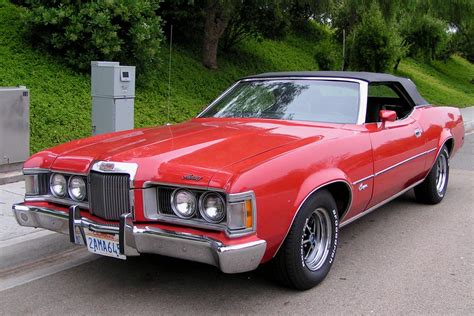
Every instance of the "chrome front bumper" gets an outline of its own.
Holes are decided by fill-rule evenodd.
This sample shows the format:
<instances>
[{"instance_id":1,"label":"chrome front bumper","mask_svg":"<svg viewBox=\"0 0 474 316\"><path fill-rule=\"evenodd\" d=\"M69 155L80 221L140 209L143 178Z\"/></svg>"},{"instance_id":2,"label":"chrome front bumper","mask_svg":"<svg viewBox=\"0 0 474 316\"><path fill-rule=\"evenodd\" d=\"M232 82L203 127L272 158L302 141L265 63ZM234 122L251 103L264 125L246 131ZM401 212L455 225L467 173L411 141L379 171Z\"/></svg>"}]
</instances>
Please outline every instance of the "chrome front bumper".
<instances>
[{"instance_id":1,"label":"chrome front bumper","mask_svg":"<svg viewBox=\"0 0 474 316\"><path fill-rule=\"evenodd\" d=\"M22 226L42 228L69 235L71 242L82 245L81 234L84 239L84 230L119 235L120 253L126 256L137 256L143 253L157 254L199 262L210 264L219 267L223 273L239 273L254 270L259 265L266 250L266 242L260 239L250 242L228 246L217 240L204 236L165 230L147 225L137 226L133 225L130 213L121 215L119 226L112 226L96 223L80 216L79 208L75 206L70 207L69 214L65 212L51 209L20 204L14 204L12 209L18 223Z\"/></svg>"}]
</instances>

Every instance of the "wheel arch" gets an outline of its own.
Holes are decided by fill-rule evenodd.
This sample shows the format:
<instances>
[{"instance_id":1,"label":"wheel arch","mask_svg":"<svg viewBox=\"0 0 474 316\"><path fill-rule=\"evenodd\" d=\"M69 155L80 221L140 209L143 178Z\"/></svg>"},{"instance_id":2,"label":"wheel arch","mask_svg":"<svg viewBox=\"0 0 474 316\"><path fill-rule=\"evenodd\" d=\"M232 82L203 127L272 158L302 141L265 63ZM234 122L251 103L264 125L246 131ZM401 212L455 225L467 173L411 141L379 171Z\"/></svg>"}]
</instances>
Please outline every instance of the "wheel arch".
<instances>
[{"instance_id":1,"label":"wheel arch","mask_svg":"<svg viewBox=\"0 0 474 316\"><path fill-rule=\"evenodd\" d=\"M335 200L336 204L338 208L338 214L339 220L348 212L352 204L352 200L353 196L351 187L349 182L344 178L338 178L340 179L331 180L317 186L308 193L306 195L299 204L297 210L296 210L285 235L277 249L273 255L274 258L279 251L284 242L287 237L290 230L294 222L296 217L300 211L307 200L318 192L325 189L328 190Z\"/></svg>"}]
</instances>

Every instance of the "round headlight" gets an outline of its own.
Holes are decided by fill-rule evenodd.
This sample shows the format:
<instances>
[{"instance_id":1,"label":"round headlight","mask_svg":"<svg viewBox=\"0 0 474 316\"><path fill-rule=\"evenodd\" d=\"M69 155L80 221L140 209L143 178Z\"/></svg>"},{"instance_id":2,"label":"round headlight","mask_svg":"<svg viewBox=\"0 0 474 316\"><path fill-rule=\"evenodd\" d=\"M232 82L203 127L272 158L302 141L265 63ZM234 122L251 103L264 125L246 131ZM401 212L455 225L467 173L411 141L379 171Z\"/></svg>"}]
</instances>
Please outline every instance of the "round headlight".
<instances>
[{"instance_id":1,"label":"round headlight","mask_svg":"<svg viewBox=\"0 0 474 316\"><path fill-rule=\"evenodd\" d=\"M178 217L185 218L190 218L195 215L197 204L195 195L191 192L187 190L183 189L178 189L173 192L171 198L171 202L173 211Z\"/></svg>"},{"instance_id":2,"label":"round headlight","mask_svg":"<svg viewBox=\"0 0 474 316\"><path fill-rule=\"evenodd\" d=\"M50 189L53 195L57 197L63 197L66 195L67 187L67 183L66 179L63 175L59 174L53 174L50 179Z\"/></svg>"},{"instance_id":3,"label":"round headlight","mask_svg":"<svg viewBox=\"0 0 474 316\"><path fill-rule=\"evenodd\" d=\"M203 218L207 221L213 223L219 223L224 219L226 210L225 207L225 203L223 199L219 194L213 193L207 193L202 195L200 199L200 213Z\"/></svg>"},{"instance_id":4,"label":"round headlight","mask_svg":"<svg viewBox=\"0 0 474 316\"><path fill-rule=\"evenodd\" d=\"M74 176L69 179L69 183L68 190L70 196L73 200L80 201L84 200L86 196L86 184L83 178L79 176Z\"/></svg>"}]
</instances>

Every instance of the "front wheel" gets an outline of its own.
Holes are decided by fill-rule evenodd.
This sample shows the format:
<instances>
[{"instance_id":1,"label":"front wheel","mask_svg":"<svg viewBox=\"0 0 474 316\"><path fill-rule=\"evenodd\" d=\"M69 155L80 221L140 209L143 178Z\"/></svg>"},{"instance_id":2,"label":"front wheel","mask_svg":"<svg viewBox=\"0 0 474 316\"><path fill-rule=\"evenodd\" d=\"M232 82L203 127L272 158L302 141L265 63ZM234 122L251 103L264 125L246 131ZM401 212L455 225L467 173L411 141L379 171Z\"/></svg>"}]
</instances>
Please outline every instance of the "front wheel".
<instances>
[{"instance_id":1,"label":"front wheel","mask_svg":"<svg viewBox=\"0 0 474 316\"><path fill-rule=\"evenodd\" d=\"M414 188L416 200L422 203L431 204L436 204L440 202L444 198L446 191L448 183L449 175L449 153L446 146L443 146L436 160L434 165L430 171L428 175L422 183Z\"/></svg>"},{"instance_id":2,"label":"front wheel","mask_svg":"<svg viewBox=\"0 0 474 316\"><path fill-rule=\"evenodd\" d=\"M336 204L331 194L326 190L321 190L316 193L305 202L296 217L286 239L274 260L274 265L277 278L286 285L301 290L310 289L322 281L328 273L334 260L337 247L338 237L338 214Z\"/></svg>"}]
</instances>

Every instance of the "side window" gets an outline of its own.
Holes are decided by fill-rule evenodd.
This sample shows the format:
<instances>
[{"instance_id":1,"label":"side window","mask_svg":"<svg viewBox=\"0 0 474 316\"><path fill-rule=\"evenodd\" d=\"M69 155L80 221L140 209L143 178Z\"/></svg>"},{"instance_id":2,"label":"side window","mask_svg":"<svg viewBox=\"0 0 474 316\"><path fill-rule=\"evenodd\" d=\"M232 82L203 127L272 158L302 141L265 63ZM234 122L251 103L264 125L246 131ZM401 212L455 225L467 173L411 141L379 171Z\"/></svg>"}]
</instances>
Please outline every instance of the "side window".
<instances>
[{"instance_id":1,"label":"side window","mask_svg":"<svg viewBox=\"0 0 474 316\"><path fill-rule=\"evenodd\" d=\"M397 114L397 121L406 117L411 113L413 107L412 103L405 94L403 88L400 87L398 83L371 83L368 87L368 97L366 119L366 123L379 122L379 110L394 110Z\"/></svg>"}]
</instances>

